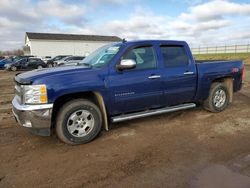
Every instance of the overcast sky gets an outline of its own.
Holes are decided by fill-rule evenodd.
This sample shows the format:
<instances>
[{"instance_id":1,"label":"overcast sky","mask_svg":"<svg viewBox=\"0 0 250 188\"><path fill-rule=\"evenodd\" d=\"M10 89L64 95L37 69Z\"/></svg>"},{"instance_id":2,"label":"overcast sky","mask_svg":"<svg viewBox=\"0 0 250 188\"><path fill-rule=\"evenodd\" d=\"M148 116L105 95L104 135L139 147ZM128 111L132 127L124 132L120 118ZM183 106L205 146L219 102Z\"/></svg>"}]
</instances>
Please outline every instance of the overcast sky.
<instances>
[{"instance_id":1,"label":"overcast sky","mask_svg":"<svg viewBox=\"0 0 250 188\"><path fill-rule=\"evenodd\" d=\"M212 44L237 43L245 43L250 42L250 0L214 0L210 1L200 0L159 0L157 1L147 0L58 0L0 0L0 50L7 50L21 48L24 44L25 31L34 32L42 32L61 33L84 34L113 35L128 39L169 39L186 40L193 46Z\"/></svg>"}]
</instances>

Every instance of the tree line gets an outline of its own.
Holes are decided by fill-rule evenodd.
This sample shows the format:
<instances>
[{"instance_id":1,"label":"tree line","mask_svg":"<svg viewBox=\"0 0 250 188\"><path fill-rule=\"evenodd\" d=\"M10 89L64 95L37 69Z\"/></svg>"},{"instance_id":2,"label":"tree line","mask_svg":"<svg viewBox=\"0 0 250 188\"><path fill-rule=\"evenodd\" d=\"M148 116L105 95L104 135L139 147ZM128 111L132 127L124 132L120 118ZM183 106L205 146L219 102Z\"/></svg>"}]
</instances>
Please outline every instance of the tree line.
<instances>
[{"instance_id":1,"label":"tree line","mask_svg":"<svg viewBox=\"0 0 250 188\"><path fill-rule=\"evenodd\" d=\"M15 56L24 55L24 51L21 49L16 49L14 50L0 51L0 56L7 56L14 55Z\"/></svg>"}]
</instances>

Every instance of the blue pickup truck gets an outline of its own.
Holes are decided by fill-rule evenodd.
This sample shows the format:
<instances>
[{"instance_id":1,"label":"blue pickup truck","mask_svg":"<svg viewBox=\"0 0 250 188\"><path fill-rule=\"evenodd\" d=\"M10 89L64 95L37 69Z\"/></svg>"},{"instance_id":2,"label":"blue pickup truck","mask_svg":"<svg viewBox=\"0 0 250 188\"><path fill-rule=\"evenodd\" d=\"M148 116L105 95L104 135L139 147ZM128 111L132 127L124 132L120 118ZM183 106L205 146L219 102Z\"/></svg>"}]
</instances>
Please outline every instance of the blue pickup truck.
<instances>
[{"instance_id":1,"label":"blue pickup truck","mask_svg":"<svg viewBox=\"0 0 250 188\"><path fill-rule=\"evenodd\" d=\"M89 142L95 138L100 132L102 128L108 130L109 122L117 122L159 114L192 108L201 103L207 111L216 112L222 112L232 101L233 97L233 93L240 90L242 86L244 71L243 61L195 61L187 43L183 41L151 40L144 40L142 41L126 41L110 44L100 48L88 56L76 66L63 67L59 67L51 69L37 70L20 74L15 77L15 86L16 94L12 102L13 106L13 113L20 125L29 129L34 133L39 135L48 136L55 132L61 141L70 144L80 144Z\"/></svg>"}]
</instances>

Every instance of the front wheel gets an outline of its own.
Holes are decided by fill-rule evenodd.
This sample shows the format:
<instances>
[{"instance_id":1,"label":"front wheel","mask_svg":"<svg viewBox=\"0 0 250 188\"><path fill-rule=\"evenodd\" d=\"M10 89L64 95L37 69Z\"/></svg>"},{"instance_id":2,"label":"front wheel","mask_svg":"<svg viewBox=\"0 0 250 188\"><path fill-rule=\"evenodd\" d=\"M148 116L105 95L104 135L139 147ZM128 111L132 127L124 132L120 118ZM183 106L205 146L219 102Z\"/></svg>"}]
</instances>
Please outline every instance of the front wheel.
<instances>
[{"instance_id":1,"label":"front wheel","mask_svg":"<svg viewBox=\"0 0 250 188\"><path fill-rule=\"evenodd\" d=\"M87 143L93 140L99 133L101 129L102 123L102 118L101 113L99 109L95 104L90 101L81 99L77 99L67 102L61 109L58 114L56 121L56 133L60 140L68 144L82 144Z\"/></svg>"},{"instance_id":2,"label":"front wheel","mask_svg":"<svg viewBox=\"0 0 250 188\"><path fill-rule=\"evenodd\" d=\"M12 71L16 71L17 69L17 67L16 66L12 66L11 69Z\"/></svg>"},{"instance_id":3,"label":"front wheel","mask_svg":"<svg viewBox=\"0 0 250 188\"><path fill-rule=\"evenodd\" d=\"M36 68L38 69L42 69L44 67L40 65Z\"/></svg>"},{"instance_id":4,"label":"front wheel","mask_svg":"<svg viewBox=\"0 0 250 188\"><path fill-rule=\"evenodd\" d=\"M205 102L204 103L204 108L212 112L220 112L222 111L228 106L229 102L229 91L225 84L223 83L216 82L212 84L210 90L209 95Z\"/></svg>"}]
</instances>

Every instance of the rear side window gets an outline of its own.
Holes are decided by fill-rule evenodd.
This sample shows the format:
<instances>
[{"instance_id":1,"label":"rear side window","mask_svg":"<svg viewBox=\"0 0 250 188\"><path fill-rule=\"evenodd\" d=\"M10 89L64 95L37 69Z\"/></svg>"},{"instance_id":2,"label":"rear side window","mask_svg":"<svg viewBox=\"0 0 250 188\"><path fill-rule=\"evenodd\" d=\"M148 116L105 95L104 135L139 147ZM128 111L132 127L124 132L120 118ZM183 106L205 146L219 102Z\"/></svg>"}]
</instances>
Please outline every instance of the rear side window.
<instances>
[{"instance_id":1,"label":"rear side window","mask_svg":"<svg viewBox=\"0 0 250 188\"><path fill-rule=\"evenodd\" d=\"M75 57L74 60L82 60L84 58L80 56L79 57Z\"/></svg>"},{"instance_id":2,"label":"rear side window","mask_svg":"<svg viewBox=\"0 0 250 188\"><path fill-rule=\"evenodd\" d=\"M69 57L65 59L65 61L69 61L74 60L74 57Z\"/></svg>"},{"instance_id":3,"label":"rear side window","mask_svg":"<svg viewBox=\"0 0 250 188\"><path fill-rule=\"evenodd\" d=\"M37 59L31 59L30 58L29 63L35 63L40 60Z\"/></svg>"},{"instance_id":4,"label":"rear side window","mask_svg":"<svg viewBox=\"0 0 250 188\"><path fill-rule=\"evenodd\" d=\"M177 67L184 66L188 65L189 61L189 59L188 57L185 49L184 46L176 46L168 45L166 46L161 46L161 52L163 57L164 65L167 67Z\"/></svg>"}]
</instances>

